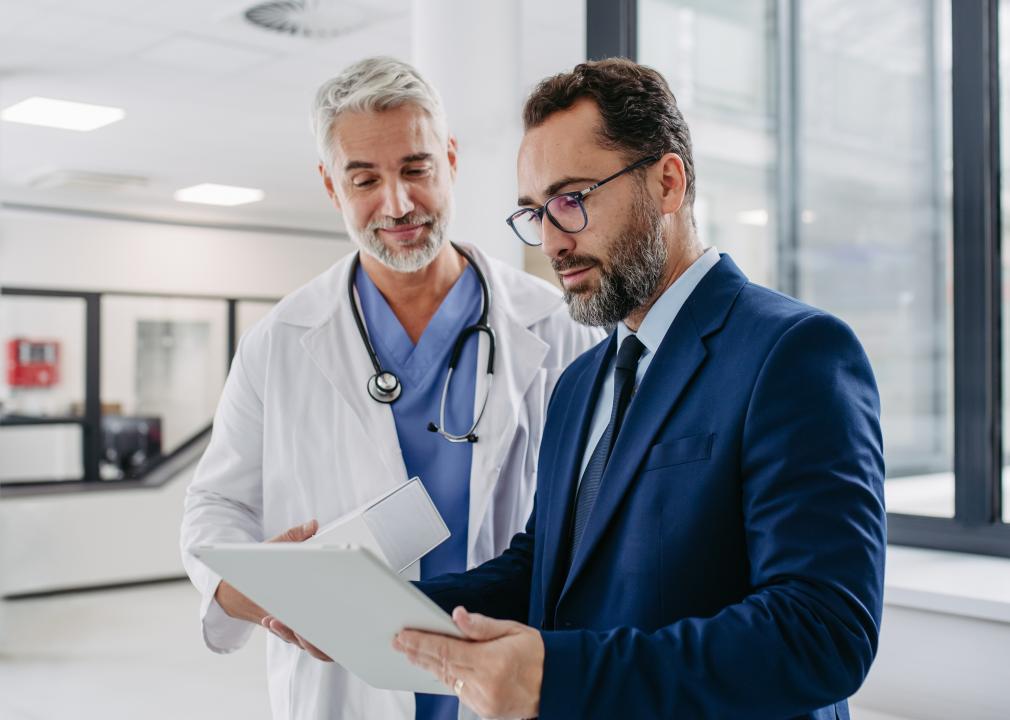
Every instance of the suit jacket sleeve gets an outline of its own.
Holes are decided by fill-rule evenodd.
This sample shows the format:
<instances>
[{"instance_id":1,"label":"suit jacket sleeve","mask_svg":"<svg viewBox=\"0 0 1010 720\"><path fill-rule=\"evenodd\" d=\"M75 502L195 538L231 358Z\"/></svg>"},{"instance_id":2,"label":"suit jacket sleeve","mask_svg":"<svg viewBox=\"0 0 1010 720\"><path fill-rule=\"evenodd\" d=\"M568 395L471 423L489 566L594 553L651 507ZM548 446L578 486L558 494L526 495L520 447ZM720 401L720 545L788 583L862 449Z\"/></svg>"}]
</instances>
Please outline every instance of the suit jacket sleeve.
<instances>
[{"instance_id":1,"label":"suit jacket sleeve","mask_svg":"<svg viewBox=\"0 0 1010 720\"><path fill-rule=\"evenodd\" d=\"M537 504L535 495L533 508L524 531L516 534L503 554L467 572L446 574L424 581L414 582L416 586L447 612L451 613L456 606L464 606L467 610L496 618L527 622L528 616L535 547ZM547 416L557 394L557 383L548 402Z\"/></svg>"},{"instance_id":2,"label":"suit jacket sleeve","mask_svg":"<svg viewBox=\"0 0 1010 720\"><path fill-rule=\"evenodd\" d=\"M799 320L779 338L757 377L744 424L740 473L751 590L750 594L711 617L686 618L651 633L625 627L605 632L585 631L543 632L546 651L541 704L543 717L615 717L627 714L630 702L641 717L790 717L845 699L859 687L875 654L881 613L886 534L883 501L883 466L878 397L869 363L850 328L830 316L818 314Z\"/></svg>"},{"instance_id":3,"label":"suit jacket sleeve","mask_svg":"<svg viewBox=\"0 0 1010 720\"><path fill-rule=\"evenodd\" d=\"M503 554L467 572L446 574L426 581L415 582L416 586L447 612L451 613L456 606L464 606L467 610L496 618L526 622L528 614L535 532L536 500L524 532L517 533Z\"/></svg>"}]
</instances>

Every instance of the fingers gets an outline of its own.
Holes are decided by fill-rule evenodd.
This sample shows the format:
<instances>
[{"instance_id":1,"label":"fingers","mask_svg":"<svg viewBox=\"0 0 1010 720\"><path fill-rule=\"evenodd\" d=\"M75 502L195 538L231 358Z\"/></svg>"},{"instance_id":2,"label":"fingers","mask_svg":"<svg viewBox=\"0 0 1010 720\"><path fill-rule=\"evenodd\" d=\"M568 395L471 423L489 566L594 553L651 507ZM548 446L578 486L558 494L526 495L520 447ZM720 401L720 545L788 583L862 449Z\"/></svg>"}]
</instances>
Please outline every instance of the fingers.
<instances>
[{"instance_id":1,"label":"fingers","mask_svg":"<svg viewBox=\"0 0 1010 720\"><path fill-rule=\"evenodd\" d=\"M411 663L429 672L451 691L457 695L462 703L475 710L483 717L490 717L492 713L483 711L489 706L478 674L469 662L469 658L463 661L453 660L454 644L466 650L467 641L459 641L441 636L413 631L403 631L394 638L393 647L400 652L404 653ZM423 641L429 638L435 640L430 644ZM462 686L457 688L457 680L462 681Z\"/></svg>"},{"instance_id":2,"label":"fingers","mask_svg":"<svg viewBox=\"0 0 1010 720\"><path fill-rule=\"evenodd\" d=\"M269 540L268 542L301 542L313 536L318 530L318 522L315 518L303 524L292 528L285 532Z\"/></svg>"},{"instance_id":3,"label":"fingers","mask_svg":"<svg viewBox=\"0 0 1010 720\"><path fill-rule=\"evenodd\" d=\"M406 655L409 661L432 674L449 689L458 694L463 702L483 717L533 717L538 714L542 679L544 654L543 641L537 630L519 623L497 620L456 608L452 619L468 638L461 639L415 630L403 630L394 638L393 647Z\"/></svg>"},{"instance_id":4,"label":"fingers","mask_svg":"<svg viewBox=\"0 0 1010 720\"><path fill-rule=\"evenodd\" d=\"M296 633L295 635L300 645L311 657L324 662L333 662L332 658L311 643L306 640Z\"/></svg>"},{"instance_id":5,"label":"fingers","mask_svg":"<svg viewBox=\"0 0 1010 720\"><path fill-rule=\"evenodd\" d=\"M268 615L262 619L261 624L272 633L287 643L299 646L315 659L326 662L333 662L332 658L313 644L306 640L274 617Z\"/></svg>"},{"instance_id":6,"label":"fingers","mask_svg":"<svg viewBox=\"0 0 1010 720\"><path fill-rule=\"evenodd\" d=\"M460 606L453 609L452 618L455 623L468 639L478 641L492 640L514 632L519 624L513 622L494 619L477 613L469 613L464 607Z\"/></svg>"},{"instance_id":7,"label":"fingers","mask_svg":"<svg viewBox=\"0 0 1010 720\"><path fill-rule=\"evenodd\" d=\"M292 630L275 618L271 616L267 616L262 619L261 624L272 633L286 642L292 644L299 644L296 635Z\"/></svg>"},{"instance_id":8,"label":"fingers","mask_svg":"<svg viewBox=\"0 0 1010 720\"><path fill-rule=\"evenodd\" d=\"M222 580L215 591L215 600L224 612L231 617L252 622L257 622L261 618L265 611L227 582Z\"/></svg>"},{"instance_id":9,"label":"fingers","mask_svg":"<svg viewBox=\"0 0 1010 720\"><path fill-rule=\"evenodd\" d=\"M424 667L441 676L449 666L458 670L470 670L473 666L472 652L468 641L454 639L443 635L412 630L403 630L395 637L393 643L394 649L404 653L415 664L427 663Z\"/></svg>"},{"instance_id":10,"label":"fingers","mask_svg":"<svg viewBox=\"0 0 1010 720\"><path fill-rule=\"evenodd\" d=\"M401 643L398 639L394 639L393 648L405 654L410 662L434 675L441 683L452 689L455 681L465 670L452 664L448 659L447 653L429 652L423 652L416 646L411 646Z\"/></svg>"}]
</instances>

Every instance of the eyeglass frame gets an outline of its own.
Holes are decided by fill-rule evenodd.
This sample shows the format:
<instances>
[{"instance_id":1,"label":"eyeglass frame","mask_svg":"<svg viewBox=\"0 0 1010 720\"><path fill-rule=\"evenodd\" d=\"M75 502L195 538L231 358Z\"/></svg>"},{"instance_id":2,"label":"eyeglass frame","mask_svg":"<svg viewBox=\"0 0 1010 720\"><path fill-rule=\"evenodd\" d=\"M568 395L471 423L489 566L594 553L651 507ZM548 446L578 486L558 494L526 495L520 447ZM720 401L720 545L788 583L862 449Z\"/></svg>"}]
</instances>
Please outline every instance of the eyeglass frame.
<instances>
[{"instance_id":1,"label":"eyeglass frame","mask_svg":"<svg viewBox=\"0 0 1010 720\"><path fill-rule=\"evenodd\" d=\"M641 159L580 191L574 191L556 194L550 197L538 208L519 208L511 213L506 219L506 223L523 244L533 247L537 247L543 244L542 230L539 243L531 243L526 240L515 226L513 220L523 212L532 212L540 221L542 226L544 214L546 215L552 224L560 231L569 234L575 234L580 232L588 226L588 215L583 200L590 193L611 181L625 174L644 166L657 162L663 156L655 154ZM547 206L559 197L569 197L575 200L578 205L583 217L583 225L577 230L568 230L562 227Z\"/></svg>"}]
</instances>

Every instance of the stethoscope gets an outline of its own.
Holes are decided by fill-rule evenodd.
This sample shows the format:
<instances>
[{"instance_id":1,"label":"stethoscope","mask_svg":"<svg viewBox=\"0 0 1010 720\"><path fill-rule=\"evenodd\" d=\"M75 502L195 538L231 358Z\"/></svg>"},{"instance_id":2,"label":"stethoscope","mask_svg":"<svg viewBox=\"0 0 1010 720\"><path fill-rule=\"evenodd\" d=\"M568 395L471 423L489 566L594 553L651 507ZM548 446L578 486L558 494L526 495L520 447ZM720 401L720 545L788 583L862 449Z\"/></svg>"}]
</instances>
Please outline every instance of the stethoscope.
<instances>
[{"instance_id":1,"label":"stethoscope","mask_svg":"<svg viewBox=\"0 0 1010 720\"><path fill-rule=\"evenodd\" d=\"M493 330L487 323L490 303L490 292L484 275L470 254L456 244L451 242L453 248L465 258L478 277L482 293L482 311L477 323L463 329L457 337L449 360L448 371L442 390L439 415L439 423L429 422L427 429L440 435L450 442L457 443L465 442L476 443L479 437L474 433L484 413L492 385L495 355L495 336ZM472 425L466 433L457 435L446 431L445 417L446 403L451 379L468 336L485 333L490 341L486 371L486 384L479 410ZM372 399L383 404L394 403L400 396L403 388L395 373L383 369L369 339L359 308L355 290L355 281L360 263L360 252L353 260L348 282L348 293L352 311L360 336L368 354L375 372L368 380L367 390Z\"/></svg>"}]
</instances>

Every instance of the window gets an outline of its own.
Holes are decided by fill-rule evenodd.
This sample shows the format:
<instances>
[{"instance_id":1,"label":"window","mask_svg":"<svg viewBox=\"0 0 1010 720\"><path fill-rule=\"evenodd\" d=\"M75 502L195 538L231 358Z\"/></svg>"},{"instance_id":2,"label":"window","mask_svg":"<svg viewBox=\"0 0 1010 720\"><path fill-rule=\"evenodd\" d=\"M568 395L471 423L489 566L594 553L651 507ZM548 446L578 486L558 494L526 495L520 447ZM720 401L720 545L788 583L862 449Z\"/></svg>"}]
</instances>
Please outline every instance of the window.
<instances>
[{"instance_id":1,"label":"window","mask_svg":"<svg viewBox=\"0 0 1010 720\"><path fill-rule=\"evenodd\" d=\"M777 2L705 3L689 0L643 0L639 4L639 59L665 73L694 134L699 232L703 240L730 254L753 281L779 289L840 316L855 329L870 357L880 387L887 472L887 503L895 511L951 517L954 513L950 260L949 121L950 46L936 40L949 35L949 17L940 5L911 1L882 4L867 0L819 0L798 5L799 15L782 16ZM873 110L887 105L886 115Z\"/></svg>"},{"instance_id":2,"label":"window","mask_svg":"<svg viewBox=\"0 0 1010 720\"><path fill-rule=\"evenodd\" d=\"M1010 0L894 0L763 0L743 4L726 0L626 0L610 5L588 1L588 55L627 54L659 70L668 79L692 131L697 174L696 214L702 241L730 253L753 281L777 288L839 316L853 327L870 356L880 389L887 470L885 489L892 542L1010 555L1010 508L1000 478L1000 429L999 244L992 234L998 223L998 172L992 167L996 137L986 131L999 109L986 89L996 81L995 34L996 3L1004 10L1004 37L1010 37ZM1004 406L1010 401L1010 350L1002 352ZM1010 49L1002 50L1002 64L1010 73ZM1004 447L1010 448L1010 423L1003 426ZM1003 158L1007 158L1010 136L1004 133ZM1003 327L1010 331L1010 312L1003 312ZM1002 285L1002 298L1010 297L1010 286ZM1010 99L1005 83L1000 96Z\"/></svg>"},{"instance_id":3,"label":"window","mask_svg":"<svg viewBox=\"0 0 1010 720\"><path fill-rule=\"evenodd\" d=\"M853 327L871 359L880 392L887 473L886 502L891 512L952 517L955 510L953 464L953 353L951 275L950 23L948 2L845 0L819 0L797 4L801 14L793 19L799 36L795 61L799 72L796 132L798 152L796 184L801 217L796 227L794 286L781 288L840 317Z\"/></svg>"},{"instance_id":4,"label":"window","mask_svg":"<svg viewBox=\"0 0 1010 720\"><path fill-rule=\"evenodd\" d=\"M39 483L79 479L83 476L81 419L84 413L85 383L85 350L86 304L82 298L2 295L0 299L0 341L2 345L3 369L0 375L0 482Z\"/></svg>"},{"instance_id":5,"label":"window","mask_svg":"<svg viewBox=\"0 0 1010 720\"><path fill-rule=\"evenodd\" d=\"M229 299L114 292L102 293L52 289L0 287L0 335L4 342L4 371L0 379L0 485L4 492L29 493L80 489L82 482L140 480L182 450L190 448L208 432L238 336L266 314L274 303L270 298Z\"/></svg>"},{"instance_id":6,"label":"window","mask_svg":"<svg viewBox=\"0 0 1010 720\"><path fill-rule=\"evenodd\" d=\"M102 392L104 448L101 471L103 479L120 479L140 476L151 463L176 450L209 427L224 382L228 358L228 303L223 300L124 296L108 295L102 301Z\"/></svg>"}]
</instances>

